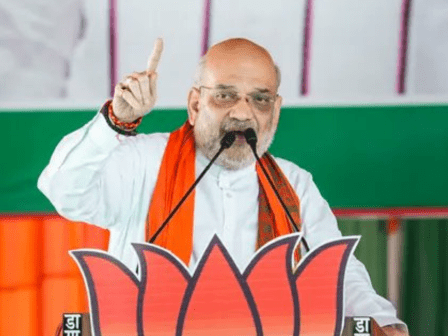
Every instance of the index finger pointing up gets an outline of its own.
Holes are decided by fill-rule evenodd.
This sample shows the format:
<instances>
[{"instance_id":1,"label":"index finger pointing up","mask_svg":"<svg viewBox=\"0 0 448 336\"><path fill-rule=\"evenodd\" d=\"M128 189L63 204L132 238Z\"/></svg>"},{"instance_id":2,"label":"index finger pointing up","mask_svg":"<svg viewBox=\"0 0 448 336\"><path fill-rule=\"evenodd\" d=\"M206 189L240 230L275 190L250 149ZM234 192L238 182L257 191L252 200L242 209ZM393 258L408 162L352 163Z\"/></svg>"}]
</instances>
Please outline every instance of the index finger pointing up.
<instances>
[{"instance_id":1,"label":"index finger pointing up","mask_svg":"<svg viewBox=\"0 0 448 336\"><path fill-rule=\"evenodd\" d=\"M162 38L157 38L154 44L154 47L152 53L149 58L148 60L147 69L148 72L152 72L155 71L158 65L163 49L163 42Z\"/></svg>"}]
</instances>

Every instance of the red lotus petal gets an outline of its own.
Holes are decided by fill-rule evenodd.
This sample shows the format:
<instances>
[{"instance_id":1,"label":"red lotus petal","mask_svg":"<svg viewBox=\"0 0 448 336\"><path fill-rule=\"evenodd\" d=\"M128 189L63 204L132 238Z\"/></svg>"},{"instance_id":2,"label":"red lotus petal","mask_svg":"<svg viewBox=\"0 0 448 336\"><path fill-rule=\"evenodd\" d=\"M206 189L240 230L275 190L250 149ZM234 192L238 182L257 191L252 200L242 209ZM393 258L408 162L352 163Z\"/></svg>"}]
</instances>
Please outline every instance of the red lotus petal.
<instances>
[{"instance_id":1,"label":"red lotus petal","mask_svg":"<svg viewBox=\"0 0 448 336\"><path fill-rule=\"evenodd\" d=\"M158 335L156 336L175 335L176 331L176 327L185 290L188 284L189 276L186 270L174 257L160 249L143 245L134 244L136 249L143 259L142 266L143 299L142 316L143 331L145 336Z\"/></svg>"},{"instance_id":2,"label":"red lotus petal","mask_svg":"<svg viewBox=\"0 0 448 336\"><path fill-rule=\"evenodd\" d=\"M202 259L199 264L191 283L187 290L185 305L187 305L184 320L180 320L183 331L182 335L206 336L257 335L257 327L254 320L258 316L252 312L253 307L250 306L251 299L249 291L244 282L241 275L228 254L215 236L207 249L211 249L208 259Z\"/></svg>"},{"instance_id":3,"label":"red lotus petal","mask_svg":"<svg viewBox=\"0 0 448 336\"><path fill-rule=\"evenodd\" d=\"M292 299L297 297L291 266L292 250L294 244L297 240L297 236L280 239L263 248L255 257L251 264L246 271L247 275L247 282L253 295L260 317L263 333L264 336L275 335L294 335L295 321L297 303Z\"/></svg>"},{"instance_id":4,"label":"red lotus petal","mask_svg":"<svg viewBox=\"0 0 448 336\"><path fill-rule=\"evenodd\" d=\"M72 253L80 265L86 280L89 293L89 298L94 329L96 335L107 336L137 335L137 308L138 286L136 277L122 264L108 255L100 252L80 251L74 251Z\"/></svg>"},{"instance_id":5,"label":"red lotus petal","mask_svg":"<svg viewBox=\"0 0 448 336\"><path fill-rule=\"evenodd\" d=\"M300 336L331 335L339 335L341 331L342 315L343 304L342 303L343 277L349 254L356 244L357 239L348 238L346 239L326 244L313 251L303 262L298 268L296 284L298 291L300 314Z\"/></svg>"}]
</instances>

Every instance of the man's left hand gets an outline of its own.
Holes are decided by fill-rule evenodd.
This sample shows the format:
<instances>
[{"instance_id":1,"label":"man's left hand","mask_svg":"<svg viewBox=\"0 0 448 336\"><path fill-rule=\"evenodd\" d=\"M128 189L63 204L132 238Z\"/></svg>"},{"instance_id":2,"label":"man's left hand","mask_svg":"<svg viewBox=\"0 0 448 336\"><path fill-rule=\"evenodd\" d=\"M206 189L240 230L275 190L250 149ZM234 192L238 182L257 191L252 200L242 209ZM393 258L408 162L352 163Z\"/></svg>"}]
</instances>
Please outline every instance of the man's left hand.
<instances>
[{"instance_id":1,"label":"man's left hand","mask_svg":"<svg viewBox=\"0 0 448 336\"><path fill-rule=\"evenodd\" d=\"M385 335L390 336L409 336L409 335L405 329L405 327L403 327L400 325L394 326L396 325L391 325L389 326L385 326L381 328Z\"/></svg>"}]
</instances>

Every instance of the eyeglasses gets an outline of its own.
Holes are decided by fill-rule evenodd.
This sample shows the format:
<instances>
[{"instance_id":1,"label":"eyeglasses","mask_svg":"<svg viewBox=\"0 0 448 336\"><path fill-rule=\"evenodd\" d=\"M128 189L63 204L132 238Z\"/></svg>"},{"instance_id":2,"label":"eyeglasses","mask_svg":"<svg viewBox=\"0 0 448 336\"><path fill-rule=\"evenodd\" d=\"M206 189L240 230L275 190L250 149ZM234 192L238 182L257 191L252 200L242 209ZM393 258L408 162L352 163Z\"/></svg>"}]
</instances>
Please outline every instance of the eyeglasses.
<instances>
[{"instance_id":1,"label":"eyeglasses","mask_svg":"<svg viewBox=\"0 0 448 336\"><path fill-rule=\"evenodd\" d=\"M241 98L241 94L236 90L232 88L214 88L203 86L201 86L197 89L201 90L203 88L209 90L212 98L212 102L216 107L221 108L230 108L234 106ZM249 97L249 101L252 106L258 110L264 112L272 110L277 94L274 95L269 93L261 92L252 92L245 95Z\"/></svg>"}]
</instances>

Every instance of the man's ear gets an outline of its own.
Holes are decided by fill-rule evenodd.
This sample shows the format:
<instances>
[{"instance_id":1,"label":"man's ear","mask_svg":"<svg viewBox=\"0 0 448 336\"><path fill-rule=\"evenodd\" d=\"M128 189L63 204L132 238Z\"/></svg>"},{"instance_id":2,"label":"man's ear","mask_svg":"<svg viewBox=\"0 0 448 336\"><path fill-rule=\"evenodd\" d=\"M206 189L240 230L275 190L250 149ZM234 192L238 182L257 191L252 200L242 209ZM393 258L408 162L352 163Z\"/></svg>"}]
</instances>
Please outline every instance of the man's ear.
<instances>
[{"instance_id":1,"label":"man's ear","mask_svg":"<svg viewBox=\"0 0 448 336\"><path fill-rule=\"evenodd\" d=\"M274 105L274 119L278 121L281 108L283 98L279 95L278 97L277 95Z\"/></svg>"},{"instance_id":2,"label":"man's ear","mask_svg":"<svg viewBox=\"0 0 448 336\"><path fill-rule=\"evenodd\" d=\"M191 125L194 126L195 122L196 119L199 112L199 108L200 104L199 100L200 96L200 92L197 88L193 87L192 87L189 93L188 98L187 106L188 114L188 119Z\"/></svg>"}]
</instances>

